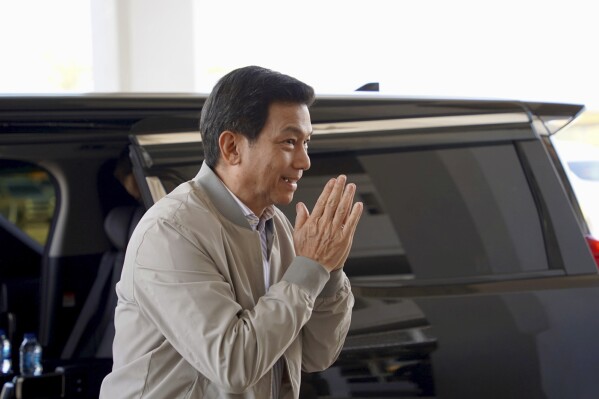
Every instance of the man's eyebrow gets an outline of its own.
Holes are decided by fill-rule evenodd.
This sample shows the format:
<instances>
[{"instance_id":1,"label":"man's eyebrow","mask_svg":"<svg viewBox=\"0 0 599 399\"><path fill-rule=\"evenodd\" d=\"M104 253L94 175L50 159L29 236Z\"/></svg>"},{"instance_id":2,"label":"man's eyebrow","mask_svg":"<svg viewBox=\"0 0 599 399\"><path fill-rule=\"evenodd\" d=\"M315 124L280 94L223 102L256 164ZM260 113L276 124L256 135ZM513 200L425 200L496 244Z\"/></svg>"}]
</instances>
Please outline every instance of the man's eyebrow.
<instances>
[{"instance_id":1,"label":"man's eyebrow","mask_svg":"<svg viewBox=\"0 0 599 399\"><path fill-rule=\"evenodd\" d=\"M297 127L293 126L289 126L285 128L284 127L283 132L288 132L293 134L297 136L305 136L304 131ZM313 130L312 130L308 133L307 138L310 139L313 133Z\"/></svg>"}]
</instances>

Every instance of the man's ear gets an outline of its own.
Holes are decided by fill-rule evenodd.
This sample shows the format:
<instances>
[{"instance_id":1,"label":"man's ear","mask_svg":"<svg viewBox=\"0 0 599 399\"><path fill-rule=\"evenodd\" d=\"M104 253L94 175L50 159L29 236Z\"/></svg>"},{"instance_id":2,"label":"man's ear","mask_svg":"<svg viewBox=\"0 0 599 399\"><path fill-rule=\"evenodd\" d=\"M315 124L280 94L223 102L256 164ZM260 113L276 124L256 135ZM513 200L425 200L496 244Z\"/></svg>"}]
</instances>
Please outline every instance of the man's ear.
<instances>
[{"instance_id":1,"label":"man's ear","mask_svg":"<svg viewBox=\"0 0 599 399\"><path fill-rule=\"evenodd\" d=\"M229 165L237 165L240 161L240 150L241 140L242 136L236 133L229 131L225 131L220 134L219 139L219 145L222 161Z\"/></svg>"}]
</instances>

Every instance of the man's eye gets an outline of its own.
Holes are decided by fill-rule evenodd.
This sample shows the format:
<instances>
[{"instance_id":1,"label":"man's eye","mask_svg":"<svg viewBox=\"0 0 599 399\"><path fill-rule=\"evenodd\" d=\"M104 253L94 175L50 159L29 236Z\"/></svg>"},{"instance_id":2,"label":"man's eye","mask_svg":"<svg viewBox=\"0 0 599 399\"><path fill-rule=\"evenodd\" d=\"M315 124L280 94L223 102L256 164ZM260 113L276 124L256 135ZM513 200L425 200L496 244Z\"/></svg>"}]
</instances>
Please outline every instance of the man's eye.
<instances>
[{"instance_id":1,"label":"man's eye","mask_svg":"<svg viewBox=\"0 0 599 399\"><path fill-rule=\"evenodd\" d=\"M295 145L296 141L293 139L289 139L284 142L287 144Z\"/></svg>"}]
</instances>

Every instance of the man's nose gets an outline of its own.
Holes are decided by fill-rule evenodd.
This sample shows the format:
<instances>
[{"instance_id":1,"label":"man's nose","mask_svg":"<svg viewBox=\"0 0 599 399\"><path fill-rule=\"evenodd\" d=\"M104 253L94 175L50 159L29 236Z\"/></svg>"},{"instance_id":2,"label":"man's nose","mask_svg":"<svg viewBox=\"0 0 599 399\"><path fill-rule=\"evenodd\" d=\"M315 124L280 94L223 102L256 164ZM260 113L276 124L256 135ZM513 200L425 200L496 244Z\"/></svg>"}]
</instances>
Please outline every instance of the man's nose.
<instances>
[{"instance_id":1,"label":"man's nose","mask_svg":"<svg viewBox=\"0 0 599 399\"><path fill-rule=\"evenodd\" d=\"M307 149L303 147L297 151L296 154L294 167L298 169L307 170L309 169L311 165L310 158L308 154Z\"/></svg>"}]
</instances>

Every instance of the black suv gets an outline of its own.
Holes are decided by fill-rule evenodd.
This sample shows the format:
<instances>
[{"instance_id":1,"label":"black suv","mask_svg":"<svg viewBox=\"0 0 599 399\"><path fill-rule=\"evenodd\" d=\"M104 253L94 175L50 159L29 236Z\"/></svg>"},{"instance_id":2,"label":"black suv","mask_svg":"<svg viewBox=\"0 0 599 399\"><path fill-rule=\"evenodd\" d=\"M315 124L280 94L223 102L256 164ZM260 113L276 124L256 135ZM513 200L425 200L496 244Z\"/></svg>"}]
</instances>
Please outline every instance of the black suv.
<instances>
[{"instance_id":1,"label":"black suv","mask_svg":"<svg viewBox=\"0 0 599 399\"><path fill-rule=\"evenodd\" d=\"M471 100L385 98L373 94L340 97L319 97L311 110L314 133L310 146L312 168L304 174L294 200L312 204L326 180L343 172L356 184L365 209L346 268L356 299L350 332L338 361L328 371L303 377L302 398L394 397L469 398L596 398L599 394L595 370L599 370L599 308L598 243L591 238L563 168L549 138L583 110L577 105ZM141 213L178 184L193 177L201 166L203 150L197 123L204 96L84 95L80 96L0 98L0 182L26 179L35 186L36 198L48 208L35 214L48 216L44 223L37 217L19 224L6 210L0 218L0 308L3 326L11 335L15 368L17 348L25 332L37 332L44 347L44 369L63 384L57 394L67 398L95 397L100 379L110 368L114 282L118 280L122 255L130 232ZM141 205L130 197L113 175L115 163L122 151L128 152L143 200ZM295 214L292 206L282 209L293 222ZM21 396L31 381L21 378ZM8 210L11 198L0 199Z\"/></svg>"}]
</instances>

